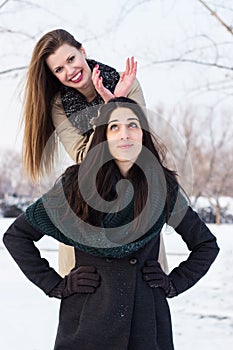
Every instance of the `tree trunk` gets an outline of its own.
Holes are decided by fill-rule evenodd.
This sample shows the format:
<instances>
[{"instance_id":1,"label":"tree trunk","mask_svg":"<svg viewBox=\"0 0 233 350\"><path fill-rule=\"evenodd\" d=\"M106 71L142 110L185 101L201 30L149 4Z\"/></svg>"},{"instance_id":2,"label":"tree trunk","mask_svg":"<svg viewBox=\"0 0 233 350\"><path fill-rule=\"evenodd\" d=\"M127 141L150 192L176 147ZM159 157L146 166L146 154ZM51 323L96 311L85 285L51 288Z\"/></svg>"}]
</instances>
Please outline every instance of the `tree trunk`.
<instances>
[{"instance_id":1,"label":"tree trunk","mask_svg":"<svg viewBox=\"0 0 233 350\"><path fill-rule=\"evenodd\" d=\"M216 208L216 224L219 225L221 224L221 219L220 206L219 202L217 199Z\"/></svg>"}]
</instances>

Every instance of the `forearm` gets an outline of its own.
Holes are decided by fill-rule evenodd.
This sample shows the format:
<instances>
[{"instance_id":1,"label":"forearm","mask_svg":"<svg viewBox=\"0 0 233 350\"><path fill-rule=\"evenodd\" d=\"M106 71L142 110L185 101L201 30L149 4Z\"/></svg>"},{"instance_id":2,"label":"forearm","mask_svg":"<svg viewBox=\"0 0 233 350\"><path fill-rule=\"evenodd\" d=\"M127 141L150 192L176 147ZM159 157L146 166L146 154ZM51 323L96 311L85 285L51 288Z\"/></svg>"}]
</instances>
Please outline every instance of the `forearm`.
<instances>
[{"instance_id":1,"label":"forearm","mask_svg":"<svg viewBox=\"0 0 233 350\"><path fill-rule=\"evenodd\" d=\"M25 216L22 215L15 220L15 221L8 229L4 235L3 240L4 243L9 252L19 267L29 280L43 290L47 294L62 280L61 276L52 268L49 265L48 261L40 256L40 253L37 247L35 246L34 241L37 241L43 237L43 234L37 231L25 220Z\"/></svg>"},{"instance_id":2,"label":"forearm","mask_svg":"<svg viewBox=\"0 0 233 350\"><path fill-rule=\"evenodd\" d=\"M191 252L187 260L182 262L179 266L173 269L169 275L178 293L179 294L191 287L201 279L207 272L217 256L219 251L219 248L216 242L216 239L205 224L191 208L188 209L186 214L181 223L174 229L179 233Z\"/></svg>"}]
</instances>

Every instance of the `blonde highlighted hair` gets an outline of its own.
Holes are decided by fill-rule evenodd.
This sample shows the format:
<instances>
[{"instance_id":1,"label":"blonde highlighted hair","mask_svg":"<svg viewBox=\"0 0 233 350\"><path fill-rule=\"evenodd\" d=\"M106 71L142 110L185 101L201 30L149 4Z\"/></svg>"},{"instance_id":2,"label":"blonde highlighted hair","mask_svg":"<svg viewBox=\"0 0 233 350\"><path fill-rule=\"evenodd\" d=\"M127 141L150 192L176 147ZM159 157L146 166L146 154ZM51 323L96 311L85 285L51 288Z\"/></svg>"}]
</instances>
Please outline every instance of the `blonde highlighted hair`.
<instances>
[{"instance_id":1,"label":"blonde highlighted hair","mask_svg":"<svg viewBox=\"0 0 233 350\"><path fill-rule=\"evenodd\" d=\"M65 43L80 49L82 44L76 40L70 33L62 29L56 29L45 34L37 43L33 51L27 74L25 90L24 108L23 119L24 125L23 148L23 162L24 168L29 176L34 182L38 181L40 175L50 171L53 167L55 146L54 129L51 112L54 98L56 94L60 91L61 83L53 74L49 69L46 63L48 56L54 53L59 47Z\"/></svg>"}]
</instances>

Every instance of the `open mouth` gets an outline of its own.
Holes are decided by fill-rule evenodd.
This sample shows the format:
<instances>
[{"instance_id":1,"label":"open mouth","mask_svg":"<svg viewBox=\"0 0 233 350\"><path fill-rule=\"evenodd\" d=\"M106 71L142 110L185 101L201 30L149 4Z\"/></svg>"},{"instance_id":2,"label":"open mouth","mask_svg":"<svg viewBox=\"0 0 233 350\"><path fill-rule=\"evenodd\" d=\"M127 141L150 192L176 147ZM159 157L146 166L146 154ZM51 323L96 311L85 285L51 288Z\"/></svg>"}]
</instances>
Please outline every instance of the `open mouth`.
<instances>
[{"instance_id":1,"label":"open mouth","mask_svg":"<svg viewBox=\"0 0 233 350\"><path fill-rule=\"evenodd\" d=\"M76 83L78 82L81 81L82 77L82 71L79 72L69 80L73 82Z\"/></svg>"}]
</instances>

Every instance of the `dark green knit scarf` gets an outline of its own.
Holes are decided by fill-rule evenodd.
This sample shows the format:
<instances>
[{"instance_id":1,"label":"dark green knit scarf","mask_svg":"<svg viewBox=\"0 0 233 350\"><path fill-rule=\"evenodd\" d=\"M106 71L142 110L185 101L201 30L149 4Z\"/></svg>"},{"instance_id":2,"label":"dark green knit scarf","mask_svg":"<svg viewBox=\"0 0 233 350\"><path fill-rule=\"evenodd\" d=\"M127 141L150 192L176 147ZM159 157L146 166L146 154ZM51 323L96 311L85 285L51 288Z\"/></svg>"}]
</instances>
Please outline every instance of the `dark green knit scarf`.
<instances>
[{"instance_id":1,"label":"dark green knit scarf","mask_svg":"<svg viewBox=\"0 0 233 350\"><path fill-rule=\"evenodd\" d=\"M153 238L158 234L159 234L165 222L165 212L162 213L159 219L153 227L140 239L134 242L124 245L111 248L98 248L87 246L75 241L68 237L57 228L50 219L47 213L43 204L43 199L39 198L36 202L29 206L26 211L25 214L26 219L30 225L43 234L50 236L63 243L69 245L96 256L104 257L117 258L121 258L126 256L138 250L143 247Z\"/></svg>"},{"instance_id":2,"label":"dark green knit scarf","mask_svg":"<svg viewBox=\"0 0 233 350\"><path fill-rule=\"evenodd\" d=\"M141 235L139 231L135 233L135 239L131 239L132 233L129 241L125 244L123 231L121 231L121 227L127 227L128 222L132 221L133 215L134 199L128 202L124 209L116 214L110 212L103 220L101 227L96 227L95 230L87 229L82 230L78 222L72 223L74 217L79 220L75 214L71 211L73 215L66 215L66 209L63 205L64 198L60 195L63 181L59 181L54 188L26 209L25 216L28 223L43 234L53 237L57 240L91 254L102 257L121 258L126 256L138 250L143 247L160 232L167 219L167 209L161 202L161 197L156 190L160 185L155 177L153 180L154 189L150 199L150 215L149 219L152 224L149 224L147 232ZM104 236L105 229L114 227L117 228L117 238L120 237L117 244L107 245L109 244L102 244L101 240ZM177 194L172 190L171 195L170 212L171 214L177 200ZM130 198L130 194L128 190L125 191L125 202ZM123 237L122 244L120 242L121 237ZM98 246L98 240L100 240L100 244Z\"/></svg>"}]
</instances>

